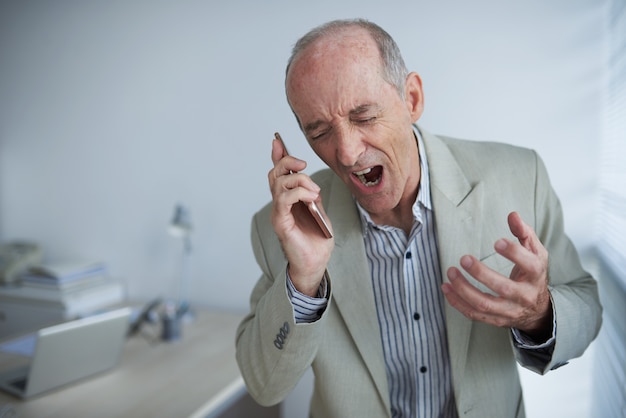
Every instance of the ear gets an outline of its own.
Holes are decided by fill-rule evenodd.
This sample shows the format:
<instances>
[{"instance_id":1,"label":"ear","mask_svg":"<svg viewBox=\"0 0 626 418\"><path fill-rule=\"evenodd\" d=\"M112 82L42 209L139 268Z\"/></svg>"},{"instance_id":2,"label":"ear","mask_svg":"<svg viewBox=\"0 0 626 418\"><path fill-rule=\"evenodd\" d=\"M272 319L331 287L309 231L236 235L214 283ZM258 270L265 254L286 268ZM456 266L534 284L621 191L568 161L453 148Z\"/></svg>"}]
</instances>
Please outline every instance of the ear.
<instances>
[{"instance_id":1,"label":"ear","mask_svg":"<svg viewBox=\"0 0 626 418\"><path fill-rule=\"evenodd\" d=\"M407 77L405 84L405 101L413 123L415 123L422 115L424 108L424 99L421 78L417 73L411 72Z\"/></svg>"}]
</instances>

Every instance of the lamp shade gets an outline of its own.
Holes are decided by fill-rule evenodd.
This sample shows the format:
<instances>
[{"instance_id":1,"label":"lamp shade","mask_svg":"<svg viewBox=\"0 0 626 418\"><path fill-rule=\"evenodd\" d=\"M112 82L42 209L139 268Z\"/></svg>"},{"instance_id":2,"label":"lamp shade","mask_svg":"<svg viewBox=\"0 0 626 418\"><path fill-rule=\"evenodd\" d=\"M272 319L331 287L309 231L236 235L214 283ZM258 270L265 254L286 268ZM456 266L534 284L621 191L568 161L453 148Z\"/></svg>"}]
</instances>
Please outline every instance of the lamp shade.
<instances>
[{"instance_id":1,"label":"lamp shade","mask_svg":"<svg viewBox=\"0 0 626 418\"><path fill-rule=\"evenodd\" d=\"M181 237L189 235L192 230L191 218L189 210L184 206L178 203L175 207L174 215L171 222L169 226L169 230L172 235Z\"/></svg>"}]
</instances>

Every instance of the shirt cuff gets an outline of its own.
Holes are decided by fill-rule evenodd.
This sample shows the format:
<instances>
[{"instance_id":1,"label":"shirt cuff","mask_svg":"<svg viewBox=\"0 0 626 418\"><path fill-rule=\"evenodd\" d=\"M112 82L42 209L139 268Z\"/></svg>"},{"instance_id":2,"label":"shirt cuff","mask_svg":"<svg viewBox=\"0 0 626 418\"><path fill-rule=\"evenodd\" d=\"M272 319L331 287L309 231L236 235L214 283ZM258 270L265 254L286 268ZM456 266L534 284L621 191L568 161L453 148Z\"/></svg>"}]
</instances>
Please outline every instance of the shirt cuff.
<instances>
[{"instance_id":1,"label":"shirt cuff","mask_svg":"<svg viewBox=\"0 0 626 418\"><path fill-rule=\"evenodd\" d=\"M299 292L295 287L292 282L288 272L287 273L287 293L293 307L295 323L311 323L320 319L328 304L328 293L329 289L327 276L327 272L325 272L318 291L317 297L311 297Z\"/></svg>"},{"instance_id":2,"label":"shirt cuff","mask_svg":"<svg viewBox=\"0 0 626 418\"><path fill-rule=\"evenodd\" d=\"M548 340L543 343L539 344L526 335L521 331L517 329L511 329L515 344L518 348L530 350L535 350L549 348L554 344L555 340L555 336L554 329L552 336Z\"/></svg>"}]
</instances>

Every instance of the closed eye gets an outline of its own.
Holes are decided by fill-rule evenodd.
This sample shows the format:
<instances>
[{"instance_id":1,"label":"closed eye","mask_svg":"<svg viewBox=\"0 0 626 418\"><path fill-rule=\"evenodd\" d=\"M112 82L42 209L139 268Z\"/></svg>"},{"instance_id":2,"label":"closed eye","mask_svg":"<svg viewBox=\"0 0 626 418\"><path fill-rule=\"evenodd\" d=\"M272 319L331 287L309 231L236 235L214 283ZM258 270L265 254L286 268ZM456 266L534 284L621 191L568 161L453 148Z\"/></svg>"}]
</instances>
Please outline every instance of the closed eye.
<instances>
[{"instance_id":1,"label":"closed eye","mask_svg":"<svg viewBox=\"0 0 626 418\"><path fill-rule=\"evenodd\" d=\"M314 140L319 139L322 137L331 129L329 125L321 120L317 120L304 126L304 130L305 134L309 140Z\"/></svg>"},{"instance_id":2,"label":"closed eye","mask_svg":"<svg viewBox=\"0 0 626 418\"><path fill-rule=\"evenodd\" d=\"M377 118L376 116L372 116L374 117L364 118L354 119L353 122L356 123L361 124L365 124L374 122Z\"/></svg>"},{"instance_id":3,"label":"closed eye","mask_svg":"<svg viewBox=\"0 0 626 418\"><path fill-rule=\"evenodd\" d=\"M326 131L317 132L309 134L309 139L312 141L318 140L323 138L330 130L324 130Z\"/></svg>"},{"instance_id":4,"label":"closed eye","mask_svg":"<svg viewBox=\"0 0 626 418\"><path fill-rule=\"evenodd\" d=\"M355 107L350 113L350 119L352 123L359 124L366 124L371 123L375 121L379 115L381 110L379 106L370 104L366 104Z\"/></svg>"}]
</instances>

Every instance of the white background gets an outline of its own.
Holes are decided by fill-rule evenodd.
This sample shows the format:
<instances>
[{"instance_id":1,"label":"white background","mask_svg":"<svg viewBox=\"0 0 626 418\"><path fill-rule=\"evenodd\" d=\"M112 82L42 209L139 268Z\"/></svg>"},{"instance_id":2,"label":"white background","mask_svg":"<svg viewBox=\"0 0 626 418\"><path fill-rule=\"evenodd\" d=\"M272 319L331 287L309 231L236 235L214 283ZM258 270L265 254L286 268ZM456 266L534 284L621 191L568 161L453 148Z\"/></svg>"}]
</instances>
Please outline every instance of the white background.
<instances>
[{"instance_id":1,"label":"white background","mask_svg":"<svg viewBox=\"0 0 626 418\"><path fill-rule=\"evenodd\" d=\"M125 281L131 299L147 299L175 292L182 245L165 230L177 201L190 206L194 223L191 302L216 308L246 311L249 293L259 273L249 246L250 216L270 199L266 178L273 132L279 129L293 154L309 161L308 173L323 167L306 144L285 101L283 89L284 66L293 42L309 28L332 18L365 17L383 26L398 42L408 66L422 75L427 108L420 122L428 131L467 138L509 142L537 149L543 157L565 211L566 229L581 251L592 244L598 180L597 160L601 129L605 59L606 3L598 0L446 1L391 0L382 2L320 0L228 1L0 1L0 240L31 239L41 244L47 260L79 256L104 260L113 275ZM586 393L564 401L556 387L573 384L566 371L543 378L525 377L528 416L585 416ZM586 366L582 360L569 366L574 380L586 382ZM298 416L288 403L287 416ZM551 396L554 410L542 400ZM575 415L563 413L569 406Z\"/></svg>"}]
</instances>

